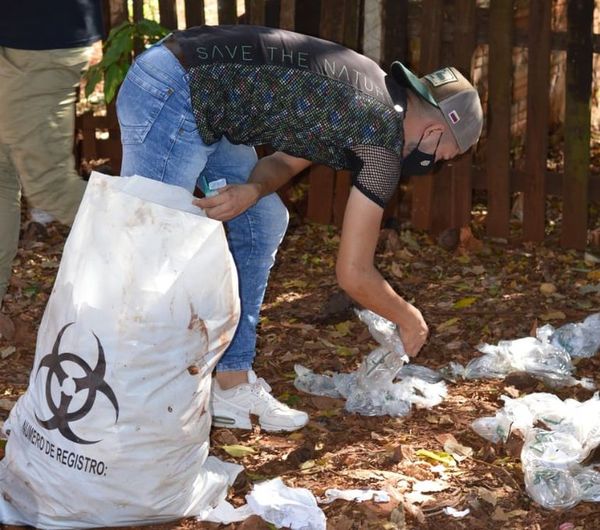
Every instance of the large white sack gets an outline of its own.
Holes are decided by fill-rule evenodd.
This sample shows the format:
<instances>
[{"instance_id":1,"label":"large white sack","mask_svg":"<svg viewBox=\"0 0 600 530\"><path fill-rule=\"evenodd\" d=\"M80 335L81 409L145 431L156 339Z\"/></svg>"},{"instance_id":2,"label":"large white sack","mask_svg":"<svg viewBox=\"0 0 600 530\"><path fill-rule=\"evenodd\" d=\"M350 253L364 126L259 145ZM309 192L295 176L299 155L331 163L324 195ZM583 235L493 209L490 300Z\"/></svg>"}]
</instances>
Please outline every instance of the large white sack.
<instances>
[{"instance_id":1,"label":"large white sack","mask_svg":"<svg viewBox=\"0 0 600 530\"><path fill-rule=\"evenodd\" d=\"M140 177L118 178L93 173L67 242L57 278L39 329L35 357L28 390L16 403L4 427L9 432L5 458L0 462L0 522L48 528L79 528L157 522L206 513L225 496L228 476L225 468L213 457L206 463L211 422L208 404L212 370L233 336L239 317L237 276L222 224L209 219L190 203L193 197L183 189Z\"/></svg>"}]
</instances>

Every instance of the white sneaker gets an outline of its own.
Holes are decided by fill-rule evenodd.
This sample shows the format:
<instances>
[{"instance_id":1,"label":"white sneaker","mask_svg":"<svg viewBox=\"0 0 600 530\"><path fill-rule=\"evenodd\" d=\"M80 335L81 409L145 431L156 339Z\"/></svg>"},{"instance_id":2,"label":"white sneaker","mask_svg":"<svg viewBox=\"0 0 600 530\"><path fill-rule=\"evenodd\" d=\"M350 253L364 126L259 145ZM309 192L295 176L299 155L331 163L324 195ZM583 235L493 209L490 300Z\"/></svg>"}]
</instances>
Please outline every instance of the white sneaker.
<instances>
[{"instance_id":1,"label":"white sneaker","mask_svg":"<svg viewBox=\"0 0 600 530\"><path fill-rule=\"evenodd\" d=\"M307 424L309 417L305 412L293 409L282 403L270 394L271 388L265 380L257 377L251 369L248 373L248 383L239 385L227 390L222 390L217 381L213 380L212 388L211 411L213 419L213 425L220 427L251 429L250 413L258 416L260 427L267 431L294 431L303 427Z\"/></svg>"}]
</instances>

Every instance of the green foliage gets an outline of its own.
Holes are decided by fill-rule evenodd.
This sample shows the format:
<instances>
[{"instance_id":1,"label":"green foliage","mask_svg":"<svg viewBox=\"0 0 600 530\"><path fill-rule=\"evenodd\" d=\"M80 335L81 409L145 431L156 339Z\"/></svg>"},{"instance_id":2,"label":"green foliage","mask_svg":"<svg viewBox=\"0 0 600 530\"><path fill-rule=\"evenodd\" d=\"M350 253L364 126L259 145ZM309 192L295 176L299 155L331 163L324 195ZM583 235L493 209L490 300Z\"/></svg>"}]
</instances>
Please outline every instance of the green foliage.
<instances>
[{"instance_id":1,"label":"green foliage","mask_svg":"<svg viewBox=\"0 0 600 530\"><path fill-rule=\"evenodd\" d=\"M103 58L99 63L89 68L85 75L87 82L85 93L87 97L93 92L97 84L104 80L104 92L106 104L113 100L119 86L124 79L132 60L134 48L139 43L142 47L146 47L156 42L169 33L169 30L152 20L142 19L136 22L126 21L111 30L103 46Z\"/></svg>"}]
</instances>

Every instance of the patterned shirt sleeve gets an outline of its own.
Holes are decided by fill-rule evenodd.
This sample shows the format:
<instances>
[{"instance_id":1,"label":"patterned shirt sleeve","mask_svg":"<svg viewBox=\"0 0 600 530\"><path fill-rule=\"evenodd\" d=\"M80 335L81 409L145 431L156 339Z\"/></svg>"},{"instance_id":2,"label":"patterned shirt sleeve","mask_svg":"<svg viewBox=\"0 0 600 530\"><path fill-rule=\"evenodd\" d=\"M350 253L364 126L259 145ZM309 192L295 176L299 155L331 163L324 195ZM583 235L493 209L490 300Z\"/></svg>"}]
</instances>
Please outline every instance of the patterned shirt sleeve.
<instances>
[{"instance_id":1,"label":"patterned shirt sleeve","mask_svg":"<svg viewBox=\"0 0 600 530\"><path fill-rule=\"evenodd\" d=\"M378 146L368 145L353 146L349 151L350 165L353 172L353 185L373 202L384 208L393 195L400 178L401 160L397 154L387 149Z\"/></svg>"}]
</instances>

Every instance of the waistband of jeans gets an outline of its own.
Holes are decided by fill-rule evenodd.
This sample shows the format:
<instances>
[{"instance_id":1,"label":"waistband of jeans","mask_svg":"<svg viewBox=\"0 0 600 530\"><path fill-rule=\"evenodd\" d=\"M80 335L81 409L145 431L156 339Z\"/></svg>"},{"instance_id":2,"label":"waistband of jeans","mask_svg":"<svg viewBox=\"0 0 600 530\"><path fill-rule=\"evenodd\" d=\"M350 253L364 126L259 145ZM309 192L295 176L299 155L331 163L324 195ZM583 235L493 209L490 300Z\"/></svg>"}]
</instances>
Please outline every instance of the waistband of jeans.
<instances>
[{"instance_id":1,"label":"waistband of jeans","mask_svg":"<svg viewBox=\"0 0 600 530\"><path fill-rule=\"evenodd\" d=\"M140 67L153 77L158 78L166 76L169 80L183 88L187 88L189 79L188 73L171 51L162 42L154 45L137 58L134 64Z\"/></svg>"}]
</instances>

